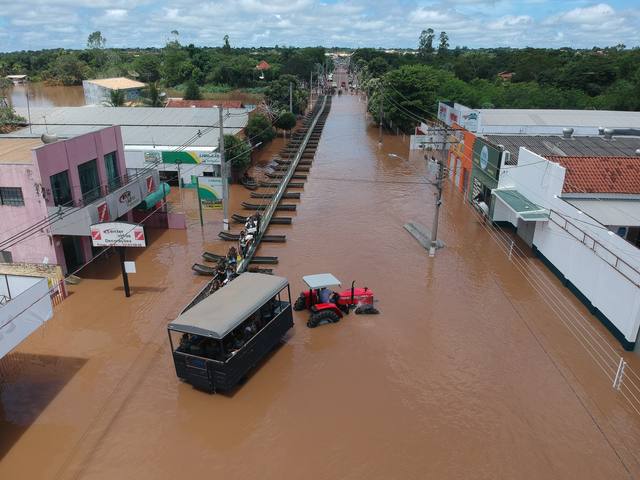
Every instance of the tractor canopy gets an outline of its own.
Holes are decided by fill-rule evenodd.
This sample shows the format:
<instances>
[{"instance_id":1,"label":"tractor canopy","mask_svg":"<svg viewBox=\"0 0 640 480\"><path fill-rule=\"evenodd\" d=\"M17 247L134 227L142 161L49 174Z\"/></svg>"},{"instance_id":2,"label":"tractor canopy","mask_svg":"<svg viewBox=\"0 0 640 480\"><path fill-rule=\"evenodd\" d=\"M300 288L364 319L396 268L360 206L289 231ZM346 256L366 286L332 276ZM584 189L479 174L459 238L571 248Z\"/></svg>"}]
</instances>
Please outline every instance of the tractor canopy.
<instances>
[{"instance_id":1,"label":"tractor canopy","mask_svg":"<svg viewBox=\"0 0 640 480\"><path fill-rule=\"evenodd\" d=\"M303 276L303 280L307 286L311 289L320 289L325 287L336 286L340 286L341 283L336 277L329 273L321 273L323 274L318 274Z\"/></svg>"}]
</instances>

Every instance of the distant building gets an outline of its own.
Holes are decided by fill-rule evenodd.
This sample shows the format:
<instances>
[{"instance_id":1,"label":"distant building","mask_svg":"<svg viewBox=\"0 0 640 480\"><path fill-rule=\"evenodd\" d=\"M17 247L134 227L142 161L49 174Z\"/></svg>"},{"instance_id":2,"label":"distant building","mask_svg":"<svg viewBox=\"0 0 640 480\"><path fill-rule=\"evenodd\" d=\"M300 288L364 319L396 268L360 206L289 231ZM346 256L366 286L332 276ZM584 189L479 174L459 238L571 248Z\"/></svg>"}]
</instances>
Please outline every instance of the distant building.
<instances>
[{"instance_id":1,"label":"distant building","mask_svg":"<svg viewBox=\"0 0 640 480\"><path fill-rule=\"evenodd\" d=\"M499 72L497 75L497 77L503 81L511 81L514 75L514 72L506 71L502 71L504 72Z\"/></svg>"},{"instance_id":2,"label":"distant building","mask_svg":"<svg viewBox=\"0 0 640 480\"><path fill-rule=\"evenodd\" d=\"M146 86L146 84L123 77L89 80L83 80L83 86L85 101L86 105L102 105L106 102L110 102L110 94L112 91L119 90L124 92L126 102L130 102L139 99L142 91Z\"/></svg>"},{"instance_id":3,"label":"distant building","mask_svg":"<svg viewBox=\"0 0 640 480\"><path fill-rule=\"evenodd\" d=\"M12 81L14 85L22 84L27 82L29 76L25 75L8 75L4 78L6 78Z\"/></svg>"},{"instance_id":4,"label":"distant building","mask_svg":"<svg viewBox=\"0 0 640 480\"><path fill-rule=\"evenodd\" d=\"M130 211L159 187L158 171L148 171L144 176L132 177L127 175L120 126L111 126L70 138L44 144L37 138L0 138L0 217L2 221L0 241L9 239L27 225L33 225L50 218L38 232L12 245L5 245L0 253L4 261L52 264L60 265L65 273L72 272L94 256L89 229L91 224L123 218L132 219Z\"/></svg>"},{"instance_id":5,"label":"distant building","mask_svg":"<svg viewBox=\"0 0 640 480\"><path fill-rule=\"evenodd\" d=\"M255 68L258 70L262 71L269 70L271 67L269 63L264 60L261 60L256 66Z\"/></svg>"}]
</instances>

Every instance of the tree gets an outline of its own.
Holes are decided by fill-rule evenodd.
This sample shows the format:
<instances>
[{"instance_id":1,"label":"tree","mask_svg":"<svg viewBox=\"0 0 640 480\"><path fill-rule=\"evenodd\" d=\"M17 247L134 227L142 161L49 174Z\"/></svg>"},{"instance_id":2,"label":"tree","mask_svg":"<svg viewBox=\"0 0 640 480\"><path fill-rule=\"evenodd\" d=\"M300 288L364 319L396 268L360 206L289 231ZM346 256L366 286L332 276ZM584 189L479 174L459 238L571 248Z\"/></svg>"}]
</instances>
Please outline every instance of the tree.
<instances>
[{"instance_id":1,"label":"tree","mask_svg":"<svg viewBox=\"0 0 640 480\"><path fill-rule=\"evenodd\" d=\"M421 57L425 58L432 54L434 49L433 46L433 41L435 36L433 28L428 28L427 30L423 30L419 38L418 52Z\"/></svg>"},{"instance_id":2,"label":"tree","mask_svg":"<svg viewBox=\"0 0 640 480\"><path fill-rule=\"evenodd\" d=\"M289 106L289 84L293 84L293 113L302 113L306 106L308 92L300 88L297 77L290 75L281 75L278 79L273 81L265 90L265 96L273 110L277 111L288 110Z\"/></svg>"},{"instance_id":3,"label":"tree","mask_svg":"<svg viewBox=\"0 0 640 480\"><path fill-rule=\"evenodd\" d=\"M19 126L25 125L28 121L26 119L16 114L14 109L10 106L0 106L0 133L7 133L13 130Z\"/></svg>"},{"instance_id":4,"label":"tree","mask_svg":"<svg viewBox=\"0 0 640 480\"><path fill-rule=\"evenodd\" d=\"M226 53L230 53L231 51L231 47L229 41L229 35L227 34L225 34L223 38L223 45L222 50Z\"/></svg>"},{"instance_id":5,"label":"tree","mask_svg":"<svg viewBox=\"0 0 640 480\"><path fill-rule=\"evenodd\" d=\"M174 30L172 33L174 39L167 42L163 50L163 60L162 71L165 82L169 86L174 86L183 82L187 79L193 77L193 73L194 68L186 51L183 49L178 40L178 32Z\"/></svg>"},{"instance_id":6,"label":"tree","mask_svg":"<svg viewBox=\"0 0 640 480\"><path fill-rule=\"evenodd\" d=\"M157 82L160 78L161 59L159 55L155 54L142 54L133 61L133 68L143 82Z\"/></svg>"},{"instance_id":7,"label":"tree","mask_svg":"<svg viewBox=\"0 0 640 480\"><path fill-rule=\"evenodd\" d=\"M186 85L184 96L184 100L200 100L202 97L198 86L194 80L189 80Z\"/></svg>"},{"instance_id":8,"label":"tree","mask_svg":"<svg viewBox=\"0 0 640 480\"><path fill-rule=\"evenodd\" d=\"M154 83L149 83L147 87L142 91L142 96L144 104L151 107L163 107L164 103L158 87L157 83L153 82Z\"/></svg>"},{"instance_id":9,"label":"tree","mask_svg":"<svg viewBox=\"0 0 640 480\"><path fill-rule=\"evenodd\" d=\"M368 64L368 71L372 78L378 78L388 71L390 67L387 61L382 57L374 57Z\"/></svg>"},{"instance_id":10,"label":"tree","mask_svg":"<svg viewBox=\"0 0 640 480\"><path fill-rule=\"evenodd\" d=\"M230 162L231 169L235 170L236 176L239 176L243 174L251 163L251 148L245 140L234 135L226 134L224 136L225 160Z\"/></svg>"},{"instance_id":11,"label":"tree","mask_svg":"<svg viewBox=\"0 0 640 480\"><path fill-rule=\"evenodd\" d=\"M71 53L65 54L58 56L44 75L48 79L63 85L77 85L82 84L82 81L91 75L91 70L85 62L79 59L77 55Z\"/></svg>"},{"instance_id":12,"label":"tree","mask_svg":"<svg viewBox=\"0 0 640 480\"><path fill-rule=\"evenodd\" d=\"M275 137L276 133L269 119L264 114L253 114L250 118L247 124L246 133L251 144L255 145L258 143L262 142L263 146Z\"/></svg>"},{"instance_id":13,"label":"tree","mask_svg":"<svg viewBox=\"0 0 640 480\"><path fill-rule=\"evenodd\" d=\"M107 40L102 35L100 31L95 31L88 36L87 47L91 49L101 49L105 47Z\"/></svg>"},{"instance_id":14,"label":"tree","mask_svg":"<svg viewBox=\"0 0 640 480\"><path fill-rule=\"evenodd\" d=\"M125 96L125 91L117 89L109 91L109 100L107 104L112 107L120 107L124 105L126 99Z\"/></svg>"},{"instance_id":15,"label":"tree","mask_svg":"<svg viewBox=\"0 0 640 480\"><path fill-rule=\"evenodd\" d=\"M444 55L447 53L449 46L449 38L446 32L442 31L440 34L439 39L438 54L440 55Z\"/></svg>"},{"instance_id":16,"label":"tree","mask_svg":"<svg viewBox=\"0 0 640 480\"><path fill-rule=\"evenodd\" d=\"M297 121L295 115L287 111L283 113L276 119L275 124L276 127L283 130L289 130L293 129L296 125Z\"/></svg>"}]
</instances>

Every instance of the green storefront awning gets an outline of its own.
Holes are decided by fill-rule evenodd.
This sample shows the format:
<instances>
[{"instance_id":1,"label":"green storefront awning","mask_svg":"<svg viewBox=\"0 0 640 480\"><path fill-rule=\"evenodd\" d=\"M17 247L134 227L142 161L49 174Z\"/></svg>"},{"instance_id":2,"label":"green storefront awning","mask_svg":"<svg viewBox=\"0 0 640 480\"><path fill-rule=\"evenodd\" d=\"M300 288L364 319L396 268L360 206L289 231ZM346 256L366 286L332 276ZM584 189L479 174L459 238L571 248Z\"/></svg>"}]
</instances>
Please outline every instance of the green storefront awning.
<instances>
[{"instance_id":1,"label":"green storefront awning","mask_svg":"<svg viewBox=\"0 0 640 480\"><path fill-rule=\"evenodd\" d=\"M162 182L157 190L148 195L138 206L138 208L146 210L150 210L160 201L169 194L170 190L169 184L165 182Z\"/></svg>"},{"instance_id":2,"label":"green storefront awning","mask_svg":"<svg viewBox=\"0 0 640 480\"><path fill-rule=\"evenodd\" d=\"M549 211L530 201L523 195L515 189L495 189L491 192L510 209L515 213L517 217L525 221L547 221L549 217Z\"/></svg>"}]
</instances>

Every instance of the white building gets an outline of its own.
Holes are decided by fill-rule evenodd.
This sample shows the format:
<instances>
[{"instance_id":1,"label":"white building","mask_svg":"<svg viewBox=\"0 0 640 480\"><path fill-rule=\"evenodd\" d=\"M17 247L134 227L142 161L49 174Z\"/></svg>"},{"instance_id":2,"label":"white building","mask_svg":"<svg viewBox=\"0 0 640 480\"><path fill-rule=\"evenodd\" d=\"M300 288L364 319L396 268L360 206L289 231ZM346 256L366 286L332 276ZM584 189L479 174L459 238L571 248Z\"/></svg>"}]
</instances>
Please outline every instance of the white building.
<instances>
[{"instance_id":1,"label":"white building","mask_svg":"<svg viewBox=\"0 0 640 480\"><path fill-rule=\"evenodd\" d=\"M135 101L140 98L141 93L147 84L123 77L89 80L83 80L83 88L86 105L103 105L110 102L110 95L112 91L118 90L124 93L125 102Z\"/></svg>"},{"instance_id":2,"label":"white building","mask_svg":"<svg viewBox=\"0 0 640 480\"><path fill-rule=\"evenodd\" d=\"M640 326L640 251L635 245L640 224L640 157L608 157L552 157L548 159L521 146L517 165L502 166L497 189L492 192L495 198L492 221L510 223L568 288L572 290L628 350L636 348ZM631 229L620 230L620 224L634 226L636 238L634 242L623 239Z\"/></svg>"}]
</instances>

